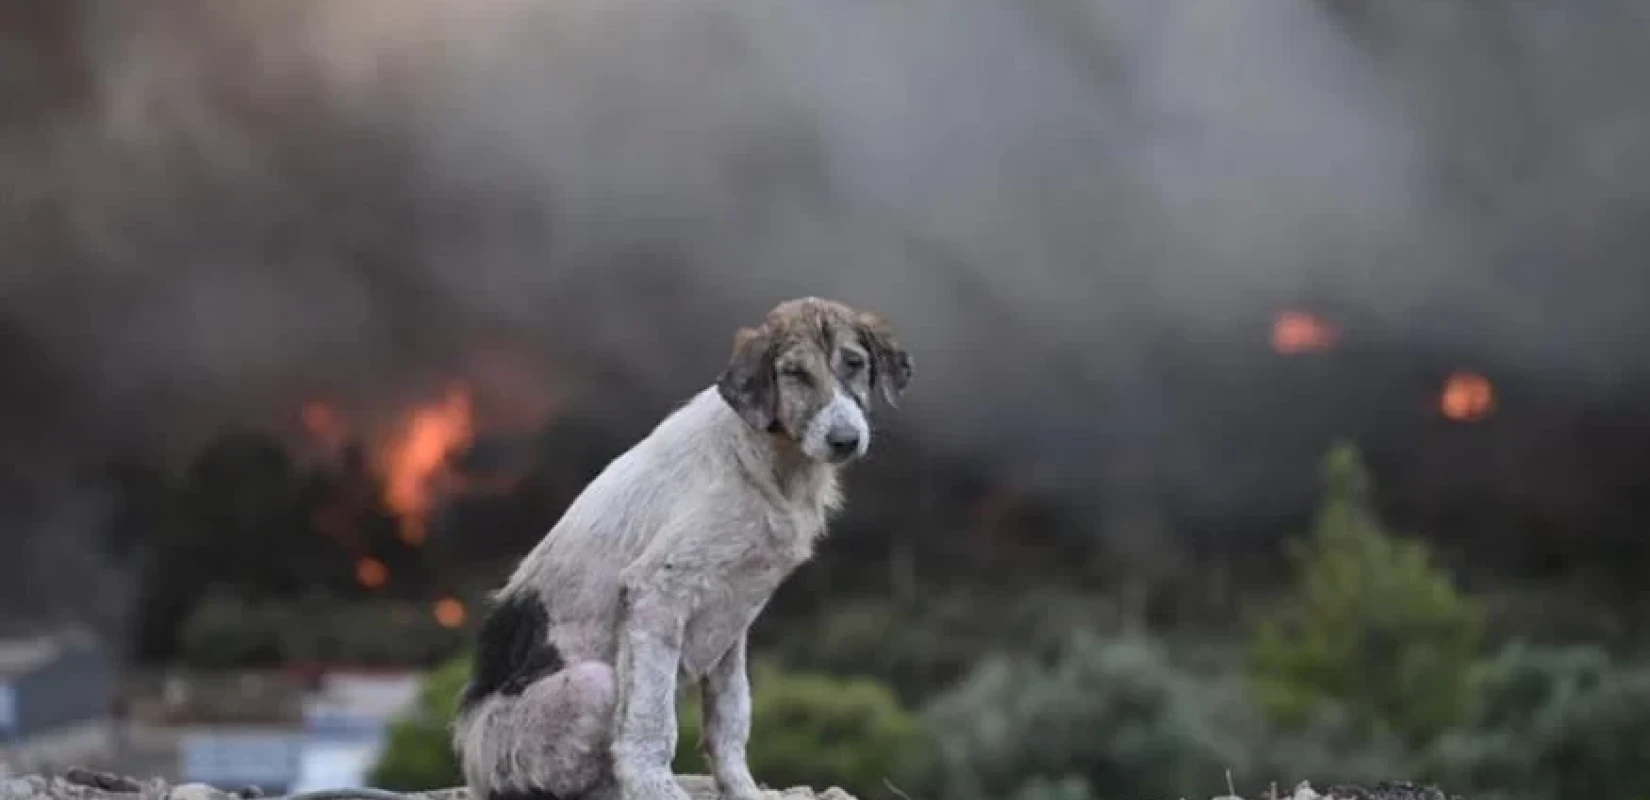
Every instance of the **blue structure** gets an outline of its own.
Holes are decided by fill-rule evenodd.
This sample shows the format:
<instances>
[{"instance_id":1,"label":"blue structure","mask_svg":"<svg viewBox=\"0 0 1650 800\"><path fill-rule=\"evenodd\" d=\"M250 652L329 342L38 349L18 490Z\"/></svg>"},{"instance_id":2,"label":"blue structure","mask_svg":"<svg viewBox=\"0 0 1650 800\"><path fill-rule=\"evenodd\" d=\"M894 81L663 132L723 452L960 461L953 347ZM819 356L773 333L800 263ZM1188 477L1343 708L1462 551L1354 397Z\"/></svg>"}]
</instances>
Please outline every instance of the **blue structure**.
<instances>
[{"instance_id":1,"label":"blue structure","mask_svg":"<svg viewBox=\"0 0 1650 800\"><path fill-rule=\"evenodd\" d=\"M202 782L222 788L254 786L270 794L285 794L298 775L304 739L300 733L275 730L228 730L214 729L188 733L180 741L180 779L187 782Z\"/></svg>"},{"instance_id":2,"label":"blue structure","mask_svg":"<svg viewBox=\"0 0 1650 800\"><path fill-rule=\"evenodd\" d=\"M35 637L0 640L0 759L16 763L51 763L61 759L80 760L101 755L109 748L116 675L111 657L97 637L83 630L67 630Z\"/></svg>"}]
</instances>

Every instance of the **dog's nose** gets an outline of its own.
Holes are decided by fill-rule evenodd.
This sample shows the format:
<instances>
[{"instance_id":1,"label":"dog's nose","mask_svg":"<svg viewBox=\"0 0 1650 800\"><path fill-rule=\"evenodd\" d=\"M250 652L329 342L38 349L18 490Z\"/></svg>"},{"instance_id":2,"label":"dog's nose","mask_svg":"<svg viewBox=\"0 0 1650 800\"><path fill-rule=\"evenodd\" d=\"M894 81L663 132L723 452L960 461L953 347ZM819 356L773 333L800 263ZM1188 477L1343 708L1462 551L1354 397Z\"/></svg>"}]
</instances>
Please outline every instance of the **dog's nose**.
<instances>
[{"instance_id":1,"label":"dog's nose","mask_svg":"<svg viewBox=\"0 0 1650 800\"><path fill-rule=\"evenodd\" d=\"M835 428L827 433L826 440L834 457L843 458L856 454L860 441L859 433L851 428Z\"/></svg>"}]
</instances>

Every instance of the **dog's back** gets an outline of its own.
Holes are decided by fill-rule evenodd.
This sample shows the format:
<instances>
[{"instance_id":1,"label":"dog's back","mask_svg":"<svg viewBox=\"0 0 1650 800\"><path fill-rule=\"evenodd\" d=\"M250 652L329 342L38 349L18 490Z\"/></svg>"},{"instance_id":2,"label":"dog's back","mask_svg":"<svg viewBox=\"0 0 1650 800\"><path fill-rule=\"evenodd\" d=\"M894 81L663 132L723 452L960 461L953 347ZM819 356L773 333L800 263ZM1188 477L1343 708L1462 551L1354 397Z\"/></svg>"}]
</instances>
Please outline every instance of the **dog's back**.
<instances>
[{"instance_id":1,"label":"dog's back","mask_svg":"<svg viewBox=\"0 0 1650 800\"><path fill-rule=\"evenodd\" d=\"M613 626L617 615L621 570L638 559L656 535L674 521L685 504L706 502L707 497L725 494L731 468L726 453L729 428L741 423L711 390L705 390L660 422L649 435L609 464L569 506L560 520L519 565L502 594L536 593L548 608L551 639L569 659L613 660Z\"/></svg>"}]
</instances>

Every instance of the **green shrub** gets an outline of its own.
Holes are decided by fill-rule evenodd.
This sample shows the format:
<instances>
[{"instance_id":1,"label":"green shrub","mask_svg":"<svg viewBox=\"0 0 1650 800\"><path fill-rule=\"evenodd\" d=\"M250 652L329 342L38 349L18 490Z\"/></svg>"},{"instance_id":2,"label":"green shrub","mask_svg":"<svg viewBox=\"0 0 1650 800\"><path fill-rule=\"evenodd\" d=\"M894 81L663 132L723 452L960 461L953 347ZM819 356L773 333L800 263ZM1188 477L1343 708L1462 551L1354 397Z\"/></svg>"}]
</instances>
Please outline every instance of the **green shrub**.
<instances>
[{"instance_id":1,"label":"green shrub","mask_svg":"<svg viewBox=\"0 0 1650 800\"><path fill-rule=\"evenodd\" d=\"M1344 706L1354 725L1371 735L1392 732L1413 745L1422 745L1465 718L1472 706L1471 673L1482 635L1483 612L1478 603L1459 594L1447 572L1435 566L1424 543L1395 538L1383 530L1372 509L1369 478L1355 450L1344 444L1331 451L1324 463L1327 491L1309 544L1292 552L1298 571L1296 590L1286 610L1261 619L1254 625L1250 665L1255 697L1275 722L1296 727L1327 702Z\"/></svg>"},{"instance_id":2,"label":"green shrub","mask_svg":"<svg viewBox=\"0 0 1650 800\"><path fill-rule=\"evenodd\" d=\"M1071 634L1050 664L1023 657L993 657L982 662L964 682L923 710L925 744L904 777L910 796L968 800L1066 797L1084 787L1098 797L1195 797L1226 792L1228 772L1243 794L1260 793L1272 782L1287 786L1304 779L1318 783L1369 782L1408 775L1406 751L1395 742L1354 731L1336 705L1328 704L1312 713L1296 731L1276 731L1252 702L1241 674L1201 674L1178 665L1159 641L1132 636L1104 637L1083 630Z\"/></svg>"},{"instance_id":3,"label":"green shrub","mask_svg":"<svg viewBox=\"0 0 1650 800\"><path fill-rule=\"evenodd\" d=\"M888 688L868 678L837 678L821 674L786 672L765 663L752 667L752 733L748 748L749 765L758 781L772 787L837 785L864 799L888 795L886 787L917 740L917 723ZM699 747L702 719L698 688L684 684L679 711L679 740L674 768L680 773L704 773L709 771Z\"/></svg>"},{"instance_id":4,"label":"green shrub","mask_svg":"<svg viewBox=\"0 0 1650 800\"><path fill-rule=\"evenodd\" d=\"M1104 639L1086 632L1073 633L1050 666L1022 658L996 657L983 662L961 685L926 709L923 717L929 744L910 777L913 796L942 797L952 800L997 800L1023 792L1051 792L1054 785L1037 781L1062 781L1066 792L1077 777L1104 796L1133 797L1206 796L1211 789L1224 786L1227 768L1241 775L1249 765L1253 744L1261 729L1260 717L1247 704L1239 685L1207 681L1174 667L1158 644L1138 638Z\"/></svg>"},{"instance_id":5,"label":"green shrub","mask_svg":"<svg viewBox=\"0 0 1650 800\"><path fill-rule=\"evenodd\" d=\"M454 786L463 782L456 754L451 745L450 724L456 713L460 692L469 675L470 660L468 656L454 657L424 678L414 707L389 725L384 748L369 777L371 785L395 791L415 791Z\"/></svg>"},{"instance_id":6,"label":"green shrub","mask_svg":"<svg viewBox=\"0 0 1650 800\"><path fill-rule=\"evenodd\" d=\"M425 606L400 604L395 601L346 599L317 592L294 599L250 600L234 593L215 592L199 603L181 628L182 660L191 666L209 668L238 668L263 666L296 660L333 660L372 664L431 664L463 645L465 631L440 627Z\"/></svg>"},{"instance_id":7,"label":"green shrub","mask_svg":"<svg viewBox=\"0 0 1650 800\"><path fill-rule=\"evenodd\" d=\"M215 591L205 597L181 626L180 641L183 661L194 668L225 669L278 663L282 659L280 632L295 627L295 622L289 610L271 603L254 603L231 593Z\"/></svg>"},{"instance_id":8,"label":"green shrub","mask_svg":"<svg viewBox=\"0 0 1650 800\"><path fill-rule=\"evenodd\" d=\"M839 679L821 675L793 674L760 665L753 669L753 734L748 748L751 768L759 780L772 786L809 785L839 785L868 800L886 792L884 780L894 775L901 758L910 751L917 733L916 723L886 688L869 679ZM424 678L415 706L389 726L384 750L370 777L373 785L400 792L457 785L462 779L449 734L460 691L468 677L469 657L454 658ZM684 683L679 709L678 772L705 773L707 769L697 747L701 722L697 689Z\"/></svg>"},{"instance_id":9,"label":"green shrub","mask_svg":"<svg viewBox=\"0 0 1650 800\"><path fill-rule=\"evenodd\" d=\"M1097 800L1096 795L1084 779L1077 776L1067 776L1057 780L1039 777L1032 779L1013 795L1013 800Z\"/></svg>"},{"instance_id":10,"label":"green shrub","mask_svg":"<svg viewBox=\"0 0 1650 800\"><path fill-rule=\"evenodd\" d=\"M1541 800L1582 797L1592 800L1643 800L1650 792L1650 667L1616 665L1601 648L1586 646L1555 648L1513 643L1482 666L1475 676L1482 697L1467 724L1445 736L1431 749L1425 771L1428 777L1484 800Z\"/></svg>"},{"instance_id":11,"label":"green shrub","mask_svg":"<svg viewBox=\"0 0 1650 800\"><path fill-rule=\"evenodd\" d=\"M1114 605L1103 597L1057 586L1047 586L1013 591L980 589L934 591L913 604L902 604L875 597L833 602L813 620L785 623L782 636L774 636L770 646L786 663L803 664L829 673L865 675L886 683L907 703L920 704L961 679L983 652L1053 650L1071 629L1115 617Z\"/></svg>"}]
</instances>

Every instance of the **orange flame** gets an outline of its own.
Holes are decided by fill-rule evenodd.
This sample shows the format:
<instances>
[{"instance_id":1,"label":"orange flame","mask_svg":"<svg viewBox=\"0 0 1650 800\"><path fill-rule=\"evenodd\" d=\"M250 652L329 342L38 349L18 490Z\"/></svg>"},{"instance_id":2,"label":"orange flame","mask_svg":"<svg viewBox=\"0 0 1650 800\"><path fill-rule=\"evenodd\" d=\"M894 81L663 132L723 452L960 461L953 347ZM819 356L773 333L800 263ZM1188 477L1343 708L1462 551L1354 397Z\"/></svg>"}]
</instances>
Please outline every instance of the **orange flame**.
<instances>
[{"instance_id":1,"label":"orange flame","mask_svg":"<svg viewBox=\"0 0 1650 800\"><path fill-rule=\"evenodd\" d=\"M448 458L471 442L473 435L472 402L469 390L462 385L453 385L439 403L415 410L381 453L385 478L385 503L402 520L400 538L408 544L417 546L426 538L428 516L435 504L436 480L442 476Z\"/></svg>"},{"instance_id":2,"label":"orange flame","mask_svg":"<svg viewBox=\"0 0 1650 800\"><path fill-rule=\"evenodd\" d=\"M364 587L370 589L377 589L385 585L389 576L388 568L379 560L369 557L360 559L357 563L356 574L357 581Z\"/></svg>"},{"instance_id":3,"label":"orange flame","mask_svg":"<svg viewBox=\"0 0 1650 800\"><path fill-rule=\"evenodd\" d=\"M1491 414L1495 406L1495 394L1493 386L1484 376L1468 371L1458 371L1450 376L1446 381L1439 399L1439 409L1447 419L1459 422L1474 422L1482 420Z\"/></svg>"},{"instance_id":4,"label":"orange flame","mask_svg":"<svg viewBox=\"0 0 1650 800\"><path fill-rule=\"evenodd\" d=\"M1281 312L1274 318L1271 336L1272 347L1278 353L1288 355L1328 351L1340 335L1336 328L1315 315L1306 312L1289 310Z\"/></svg>"},{"instance_id":5,"label":"orange flame","mask_svg":"<svg viewBox=\"0 0 1650 800\"><path fill-rule=\"evenodd\" d=\"M456 628L462 625L466 618L466 610L462 603L451 597L445 597L436 602L433 609L434 616L438 624L446 628Z\"/></svg>"}]
</instances>

